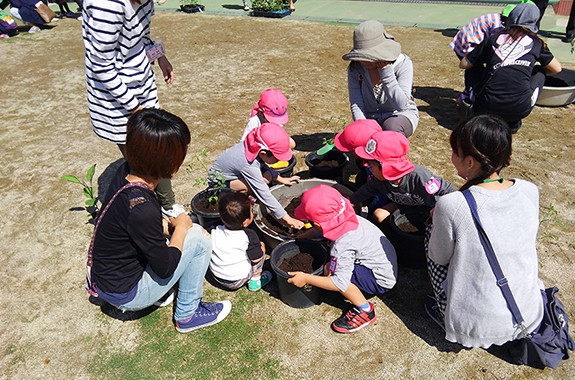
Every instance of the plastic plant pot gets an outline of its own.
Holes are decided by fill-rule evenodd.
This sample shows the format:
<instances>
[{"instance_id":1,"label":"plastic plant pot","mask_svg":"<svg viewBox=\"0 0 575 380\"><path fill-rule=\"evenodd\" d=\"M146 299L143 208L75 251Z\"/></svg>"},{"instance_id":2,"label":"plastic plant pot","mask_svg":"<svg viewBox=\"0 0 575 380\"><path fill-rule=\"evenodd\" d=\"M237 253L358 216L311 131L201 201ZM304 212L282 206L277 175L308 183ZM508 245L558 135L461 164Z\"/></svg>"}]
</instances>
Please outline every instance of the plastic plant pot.
<instances>
[{"instance_id":1,"label":"plastic plant pot","mask_svg":"<svg viewBox=\"0 0 575 380\"><path fill-rule=\"evenodd\" d=\"M288 279L293 277L279 268L284 260L291 258L301 252L307 253L313 256L312 270L311 274L316 275L323 275L323 266L327 262L328 256L326 247L320 243L312 240L290 240L280 244L272 250L270 257L270 263L272 268L276 275L280 299L285 303L294 308L307 308L321 303L323 293L323 289L312 286L307 284L303 287L299 288L292 284L288 283Z\"/></svg>"},{"instance_id":2,"label":"plastic plant pot","mask_svg":"<svg viewBox=\"0 0 575 380\"><path fill-rule=\"evenodd\" d=\"M343 169L349 161L348 155L336 149L332 149L324 155L320 155L316 152L309 153L305 159L305 164L309 167L310 177L315 177L315 178L336 180L337 181L342 182L343 178ZM334 161L337 165L326 165L326 163L333 163Z\"/></svg>"},{"instance_id":3,"label":"plastic plant pot","mask_svg":"<svg viewBox=\"0 0 575 380\"><path fill-rule=\"evenodd\" d=\"M429 218L429 214L424 211L406 211L398 208L392 215L390 219L390 232L387 236L396 250L398 260L398 264L409 268L420 269L426 267L426 259L424 246L425 230L425 221ZM418 232L407 232L402 227L403 223L408 223L417 228Z\"/></svg>"},{"instance_id":4,"label":"plastic plant pot","mask_svg":"<svg viewBox=\"0 0 575 380\"><path fill-rule=\"evenodd\" d=\"M193 213L197 216L199 224L207 230L210 231L214 227L219 224L221 224L220 216L218 211L211 212L200 209L198 206L209 197L216 190L209 188L198 193L192 198L191 202L191 206ZM227 192L231 192L235 191L228 188L225 188L221 190L222 193Z\"/></svg>"}]
</instances>

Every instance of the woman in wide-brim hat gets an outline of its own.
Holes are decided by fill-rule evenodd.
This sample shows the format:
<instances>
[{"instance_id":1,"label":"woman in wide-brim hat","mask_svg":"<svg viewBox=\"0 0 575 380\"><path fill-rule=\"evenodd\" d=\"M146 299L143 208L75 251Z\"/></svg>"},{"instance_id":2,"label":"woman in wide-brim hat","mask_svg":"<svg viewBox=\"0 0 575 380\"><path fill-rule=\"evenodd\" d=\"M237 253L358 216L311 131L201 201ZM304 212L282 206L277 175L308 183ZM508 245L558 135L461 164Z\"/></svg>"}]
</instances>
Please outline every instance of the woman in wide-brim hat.
<instances>
[{"instance_id":1,"label":"woman in wide-brim hat","mask_svg":"<svg viewBox=\"0 0 575 380\"><path fill-rule=\"evenodd\" d=\"M401 52L401 45L387 32L382 24L377 21L371 20L360 23L354 31L353 44L353 49L341 58L351 61L348 68L348 87L351 111L354 120L365 119L374 119L379 123L383 130L391 130L399 132L408 137L414 132L417 127L419 116L417 108L412 95L413 75L413 64L410 58Z\"/></svg>"}]
</instances>

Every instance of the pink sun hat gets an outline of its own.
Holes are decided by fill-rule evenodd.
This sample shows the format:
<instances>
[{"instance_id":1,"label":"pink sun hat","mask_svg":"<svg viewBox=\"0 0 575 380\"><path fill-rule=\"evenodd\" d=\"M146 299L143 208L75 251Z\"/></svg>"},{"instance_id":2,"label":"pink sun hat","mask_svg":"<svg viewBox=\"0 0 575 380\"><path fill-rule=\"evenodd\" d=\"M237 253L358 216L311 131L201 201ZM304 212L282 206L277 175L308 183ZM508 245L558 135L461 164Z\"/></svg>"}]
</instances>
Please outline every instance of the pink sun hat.
<instances>
[{"instance_id":1,"label":"pink sun hat","mask_svg":"<svg viewBox=\"0 0 575 380\"><path fill-rule=\"evenodd\" d=\"M290 148L290 138L286 131L280 126L274 123L265 123L258 127L255 128L249 132L244 140L245 155L248 162L253 162L256 158L261 150L267 150L271 152L275 158L281 161L289 161L292 157L293 154Z\"/></svg>"},{"instance_id":2,"label":"pink sun hat","mask_svg":"<svg viewBox=\"0 0 575 380\"><path fill-rule=\"evenodd\" d=\"M359 146L364 146L371 137L374 134L381 131L380 125L374 119L362 119L355 121L345 127L343 131L337 134L334 138L334 143L337 149L343 152L348 152L352 151Z\"/></svg>"},{"instance_id":3,"label":"pink sun hat","mask_svg":"<svg viewBox=\"0 0 575 380\"><path fill-rule=\"evenodd\" d=\"M415 167L409 160L407 156L410 147L409 140L403 134L393 131L382 131L374 134L367 142L364 146L360 146L355 149L356 155L366 160L375 160L381 163L381 169L383 177L387 180L392 181L400 178L413 171Z\"/></svg>"},{"instance_id":4,"label":"pink sun hat","mask_svg":"<svg viewBox=\"0 0 575 380\"><path fill-rule=\"evenodd\" d=\"M338 239L346 233L358 229L359 223L351 202L340 194L337 190L330 186L324 185L319 185L306 191L302 196L300 205L294 211L295 217L301 220L307 220L321 225L323 236L327 239L333 241Z\"/></svg>"},{"instance_id":5,"label":"pink sun hat","mask_svg":"<svg viewBox=\"0 0 575 380\"><path fill-rule=\"evenodd\" d=\"M253 108L250 115L251 118L256 115L258 111L263 112L267 121L270 122L275 123L282 126L289 121L287 111L288 105L288 101L284 94L279 90L270 88L260 94L260 99Z\"/></svg>"}]
</instances>

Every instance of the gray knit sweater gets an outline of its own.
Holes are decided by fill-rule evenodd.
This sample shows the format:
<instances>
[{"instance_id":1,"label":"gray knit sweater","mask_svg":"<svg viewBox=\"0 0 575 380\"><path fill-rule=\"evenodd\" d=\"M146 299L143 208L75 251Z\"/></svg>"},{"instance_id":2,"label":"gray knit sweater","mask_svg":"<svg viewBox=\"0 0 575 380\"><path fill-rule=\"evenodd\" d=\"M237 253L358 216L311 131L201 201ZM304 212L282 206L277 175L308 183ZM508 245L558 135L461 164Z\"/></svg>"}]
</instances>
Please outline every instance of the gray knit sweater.
<instances>
[{"instance_id":1,"label":"gray knit sweater","mask_svg":"<svg viewBox=\"0 0 575 380\"><path fill-rule=\"evenodd\" d=\"M449 265L447 278L443 284L447 297L447 306L445 314L446 339L470 347L488 347L493 344L499 345L518 338L520 331L514 323L487 259L482 246L468 206L461 192L454 192L443 196L437 202L433 217L433 228L429 244L429 258L440 265ZM474 185L470 189L477 202L478 212L483 226L493 246L496 255L529 331L534 330L542 320L543 312L540 290L544 287L538 276L538 261L536 249L536 240L539 222L539 198L537 186L529 182L516 179L514 185L504 190L490 190Z\"/></svg>"},{"instance_id":2,"label":"gray knit sweater","mask_svg":"<svg viewBox=\"0 0 575 380\"><path fill-rule=\"evenodd\" d=\"M408 118L415 132L419 118L418 110L412 96L413 76L413 63L407 55L401 54L394 64L379 70L383 91L382 95L377 98L374 94L374 86L367 70L358 62L351 62L348 69L348 90L351 110L354 121L361 119L374 119L381 123L385 119L395 115L403 115Z\"/></svg>"}]
</instances>

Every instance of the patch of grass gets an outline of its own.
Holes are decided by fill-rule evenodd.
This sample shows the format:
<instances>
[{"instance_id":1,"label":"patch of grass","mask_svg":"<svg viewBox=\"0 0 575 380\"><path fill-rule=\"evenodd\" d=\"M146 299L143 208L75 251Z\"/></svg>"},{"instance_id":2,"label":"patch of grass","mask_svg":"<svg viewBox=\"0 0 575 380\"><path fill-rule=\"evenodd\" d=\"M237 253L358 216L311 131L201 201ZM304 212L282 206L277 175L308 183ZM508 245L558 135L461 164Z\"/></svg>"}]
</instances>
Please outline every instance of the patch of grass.
<instances>
[{"instance_id":1,"label":"patch of grass","mask_svg":"<svg viewBox=\"0 0 575 380\"><path fill-rule=\"evenodd\" d=\"M233 306L231 314L219 324L186 334L177 333L171 322L171 308L157 310L138 321L140 325L140 345L132 352L110 353L103 347L98 353L94 362L90 368L90 372L100 378L147 379L181 378L192 379L236 379L279 378L280 362L276 359L268 357L263 342L264 320L256 318L256 314L250 312L259 298L243 289L233 293ZM206 300L218 299L212 296L213 289L206 289Z\"/></svg>"}]
</instances>

